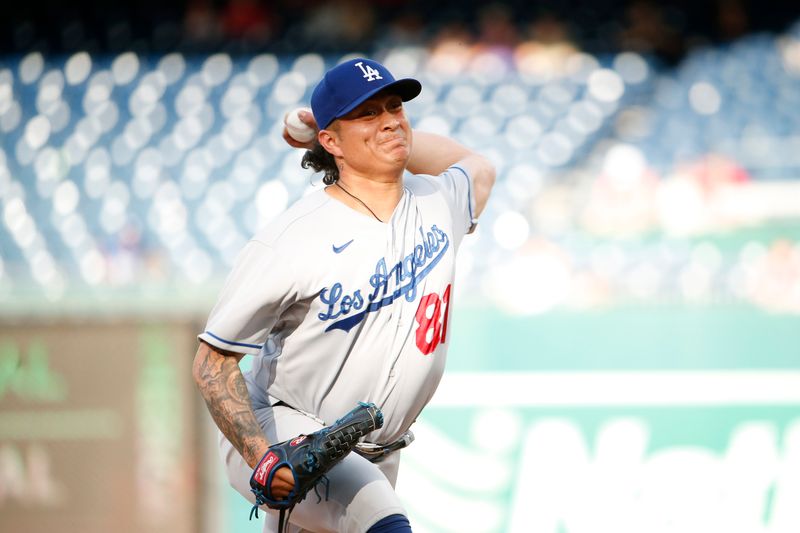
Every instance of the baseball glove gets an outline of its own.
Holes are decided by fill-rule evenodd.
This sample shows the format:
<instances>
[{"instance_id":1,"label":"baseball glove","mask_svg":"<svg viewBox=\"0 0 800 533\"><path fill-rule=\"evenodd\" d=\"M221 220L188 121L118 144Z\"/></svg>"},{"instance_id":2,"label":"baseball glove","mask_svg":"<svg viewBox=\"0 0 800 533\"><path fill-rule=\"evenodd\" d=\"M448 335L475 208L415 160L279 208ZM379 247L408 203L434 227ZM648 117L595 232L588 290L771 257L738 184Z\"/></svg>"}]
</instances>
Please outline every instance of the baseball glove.
<instances>
[{"instance_id":1,"label":"baseball glove","mask_svg":"<svg viewBox=\"0 0 800 533\"><path fill-rule=\"evenodd\" d=\"M290 512L293 507L305 497L308 492L320 482L327 484L326 473L349 453L362 437L383 426L383 414L374 404L360 402L359 405L334 423L308 435L303 435L271 446L255 468L250 480L251 489L255 496L256 503L251 512L251 520L254 514L258 519L258 506L265 504L270 508L280 510L279 533L283 529L285 513ZM287 498L278 500L274 498L271 492L271 486L274 475L278 469L285 466L291 469L294 479L294 488Z\"/></svg>"}]
</instances>

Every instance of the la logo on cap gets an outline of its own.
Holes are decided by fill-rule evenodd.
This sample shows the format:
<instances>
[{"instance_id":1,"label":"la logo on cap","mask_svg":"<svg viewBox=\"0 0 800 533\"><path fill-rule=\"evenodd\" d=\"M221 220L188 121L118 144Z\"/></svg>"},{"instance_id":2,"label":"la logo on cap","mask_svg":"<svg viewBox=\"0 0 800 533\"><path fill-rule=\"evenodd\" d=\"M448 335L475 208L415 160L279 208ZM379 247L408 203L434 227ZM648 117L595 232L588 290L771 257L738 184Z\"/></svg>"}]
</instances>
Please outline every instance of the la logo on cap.
<instances>
[{"instance_id":1,"label":"la logo on cap","mask_svg":"<svg viewBox=\"0 0 800 533\"><path fill-rule=\"evenodd\" d=\"M363 78L370 82L375 80L379 80L383 79L378 71L369 65L364 66L362 62L358 62L353 65L359 67L363 74Z\"/></svg>"}]
</instances>

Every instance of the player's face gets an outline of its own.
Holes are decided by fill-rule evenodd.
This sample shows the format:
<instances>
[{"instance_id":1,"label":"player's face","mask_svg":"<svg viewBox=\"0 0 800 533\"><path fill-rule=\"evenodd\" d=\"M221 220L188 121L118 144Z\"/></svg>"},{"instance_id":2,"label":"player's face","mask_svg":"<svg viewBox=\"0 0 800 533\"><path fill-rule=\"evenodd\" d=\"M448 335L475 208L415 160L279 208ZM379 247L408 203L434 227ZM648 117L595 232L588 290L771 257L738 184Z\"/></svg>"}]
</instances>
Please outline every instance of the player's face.
<instances>
[{"instance_id":1,"label":"player's face","mask_svg":"<svg viewBox=\"0 0 800 533\"><path fill-rule=\"evenodd\" d=\"M347 164L355 170L364 174L385 172L405 168L410 153L412 137L410 125L405 114L401 97L394 94L379 94L361 104L348 114L336 121L336 129L342 156Z\"/></svg>"}]
</instances>

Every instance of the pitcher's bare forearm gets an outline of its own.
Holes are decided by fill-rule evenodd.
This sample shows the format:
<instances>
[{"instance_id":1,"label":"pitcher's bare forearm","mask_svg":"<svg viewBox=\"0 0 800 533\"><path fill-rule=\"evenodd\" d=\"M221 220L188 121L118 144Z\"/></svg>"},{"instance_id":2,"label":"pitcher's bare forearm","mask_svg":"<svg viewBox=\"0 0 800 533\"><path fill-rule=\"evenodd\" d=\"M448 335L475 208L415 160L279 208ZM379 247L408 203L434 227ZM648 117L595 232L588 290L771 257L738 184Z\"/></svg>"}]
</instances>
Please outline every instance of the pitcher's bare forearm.
<instances>
[{"instance_id":1,"label":"pitcher's bare forearm","mask_svg":"<svg viewBox=\"0 0 800 533\"><path fill-rule=\"evenodd\" d=\"M268 443L252 409L249 395L244 379L238 366L239 354L226 354L217 350L205 343L201 342L193 363L193 375L212 417L222 432L239 452L251 467L255 467L268 448Z\"/></svg>"}]
</instances>

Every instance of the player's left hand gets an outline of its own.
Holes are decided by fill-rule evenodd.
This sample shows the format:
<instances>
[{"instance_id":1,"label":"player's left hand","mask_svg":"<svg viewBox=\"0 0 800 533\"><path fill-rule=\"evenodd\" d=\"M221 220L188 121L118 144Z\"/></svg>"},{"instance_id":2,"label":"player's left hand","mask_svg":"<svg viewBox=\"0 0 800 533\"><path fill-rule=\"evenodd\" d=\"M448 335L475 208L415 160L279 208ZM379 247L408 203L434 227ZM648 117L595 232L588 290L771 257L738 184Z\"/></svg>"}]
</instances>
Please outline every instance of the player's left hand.
<instances>
[{"instance_id":1,"label":"player's left hand","mask_svg":"<svg viewBox=\"0 0 800 533\"><path fill-rule=\"evenodd\" d=\"M295 485L294 477L290 468L288 467L281 467L276 472L271 484L271 492L274 498L278 500L286 499L294 489Z\"/></svg>"},{"instance_id":2,"label":"player's left hand","mask_svg":"<svg viewBox=\"0 0 800 533\"><path fill-rule=\"evenodd\" d=\"M383 414L373 403L359 403L359 405L334 423L308 435L304 435L270 446L264 456L256 466L250 479L251 489L255 496L256 504L251 512L257 517L258 506L265 504L272 509L290 509L305 497L306 493L320 482L327 472L350 452L360 439L383 425Z\"/></svg>"}]
</instances>

